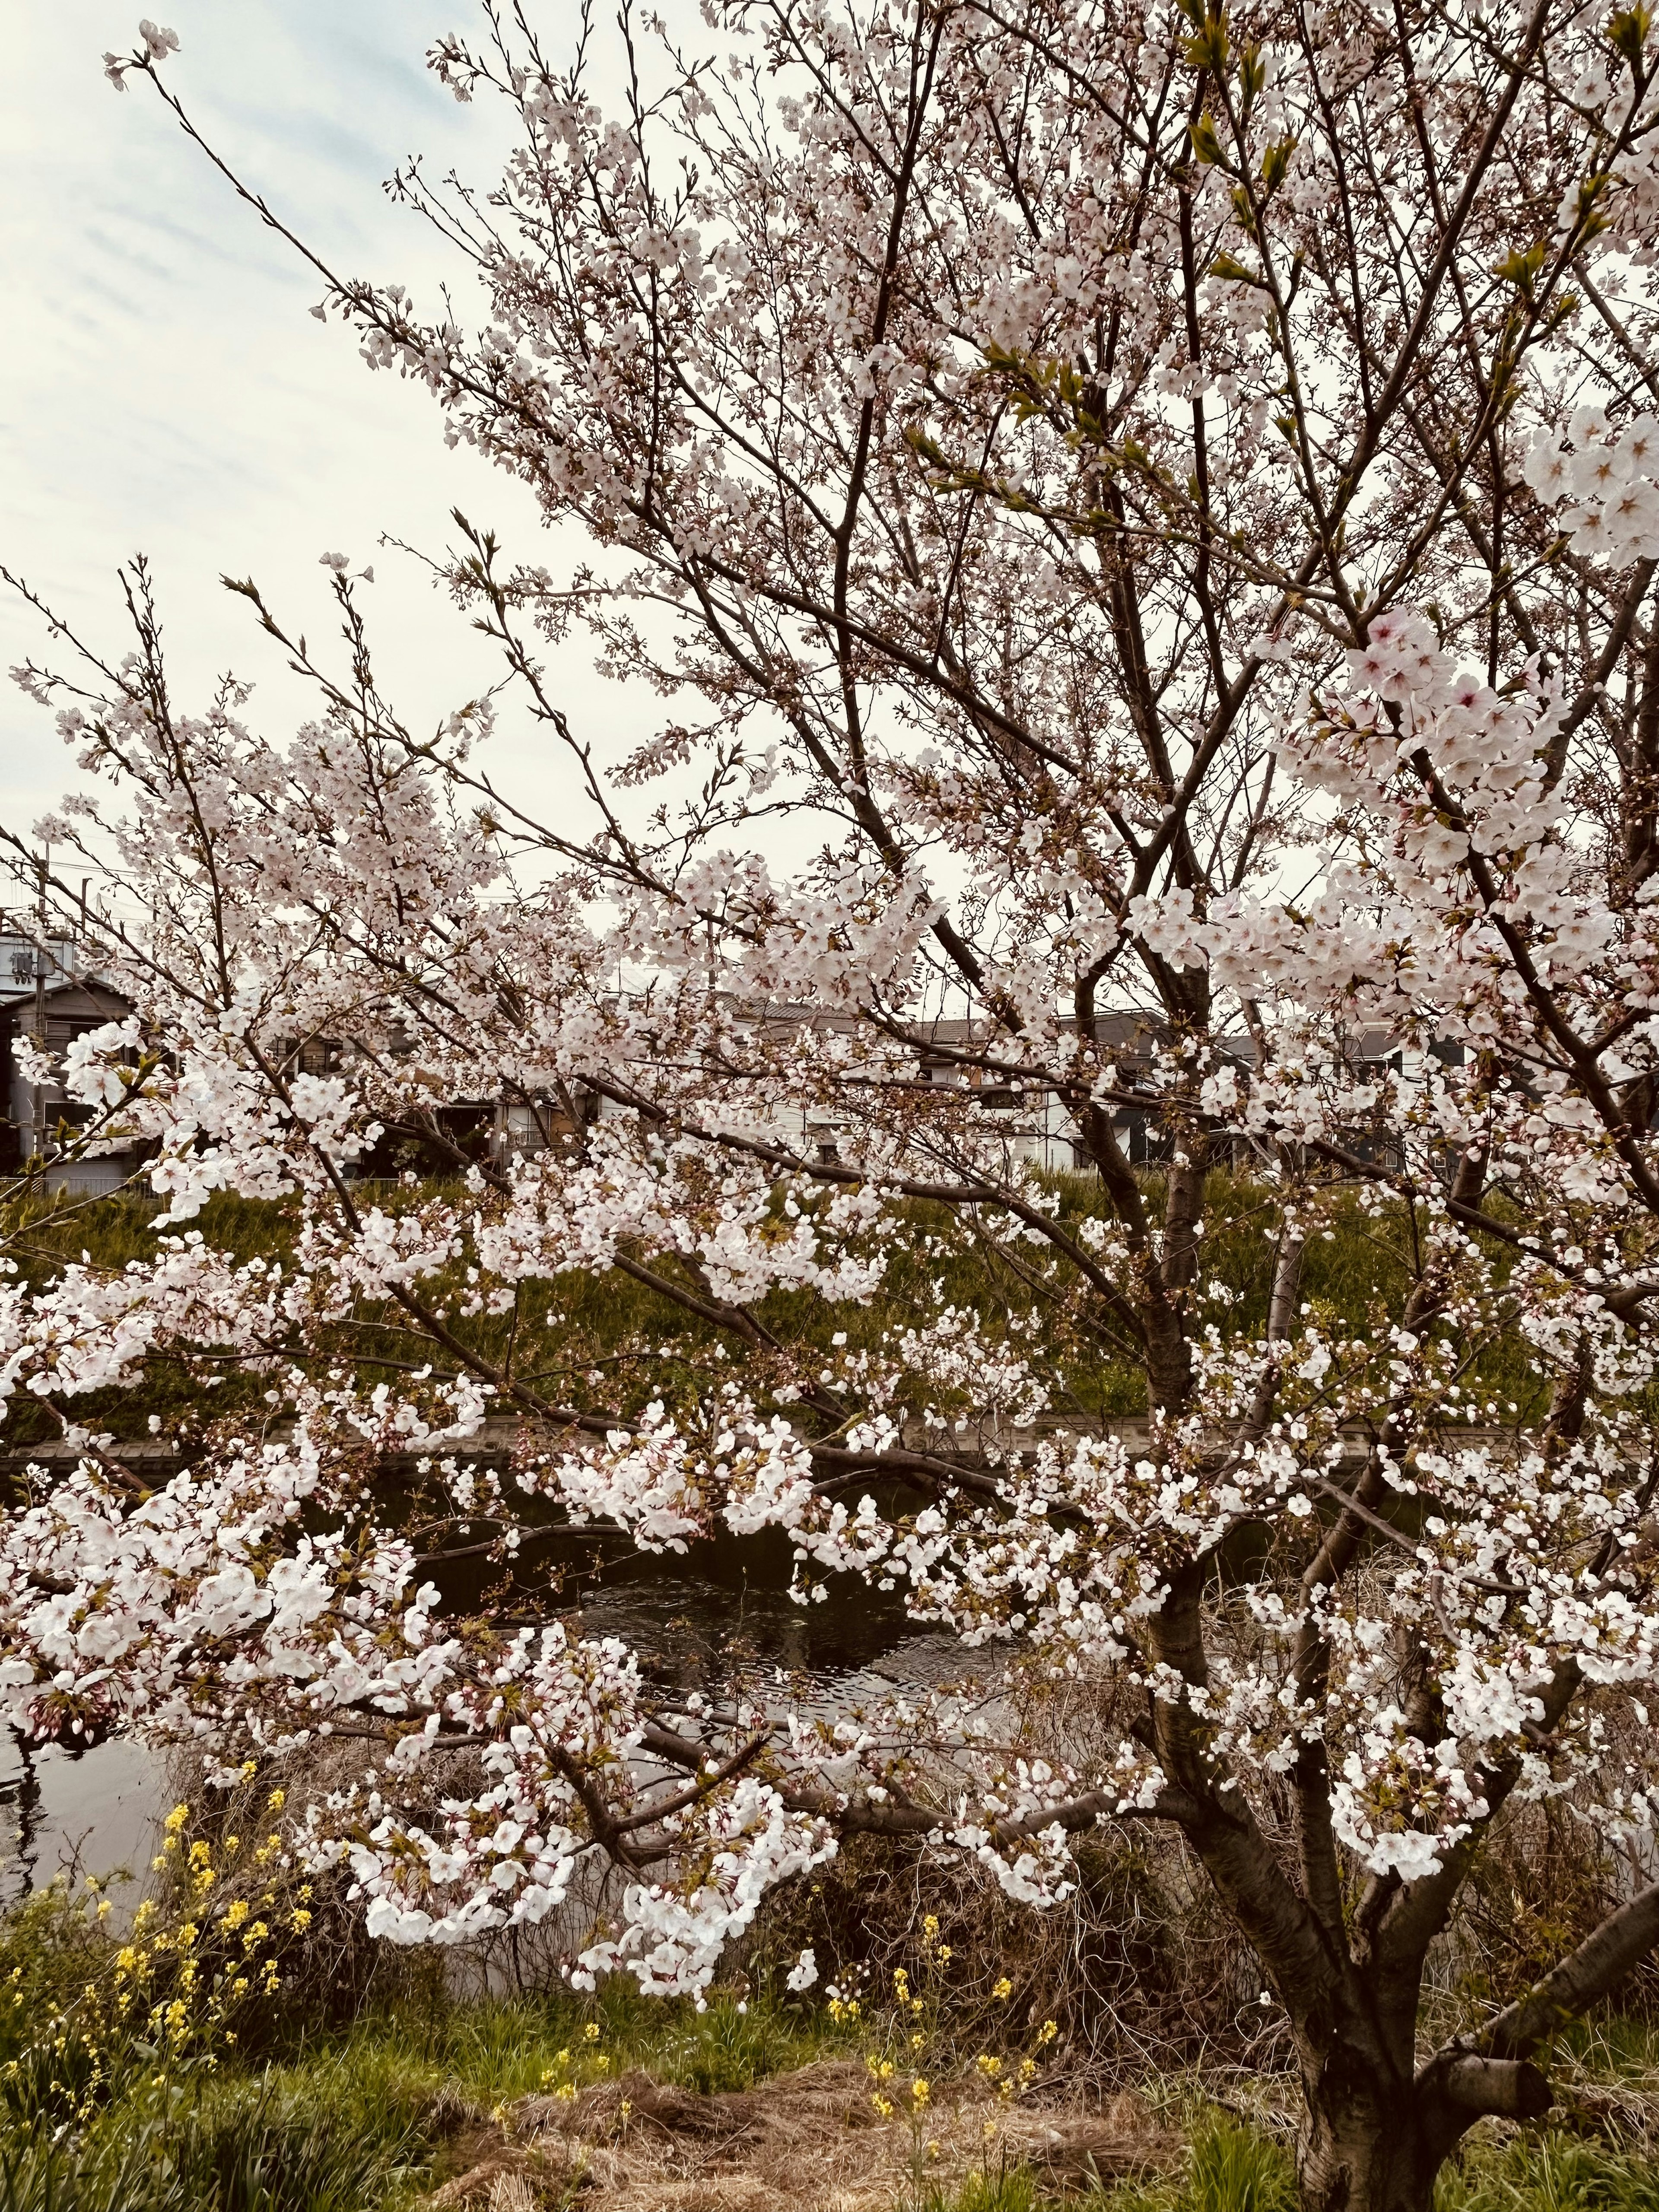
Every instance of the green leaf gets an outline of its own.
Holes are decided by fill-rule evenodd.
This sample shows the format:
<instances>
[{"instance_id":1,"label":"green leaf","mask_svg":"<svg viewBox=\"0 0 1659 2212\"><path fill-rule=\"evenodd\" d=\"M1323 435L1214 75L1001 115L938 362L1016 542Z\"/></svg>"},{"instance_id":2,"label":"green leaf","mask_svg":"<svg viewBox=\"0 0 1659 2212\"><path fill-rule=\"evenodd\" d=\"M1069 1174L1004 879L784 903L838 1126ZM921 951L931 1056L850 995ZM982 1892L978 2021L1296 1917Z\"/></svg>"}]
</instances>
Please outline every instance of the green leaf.
<instances>
[{"instance_id":1,"label":"green leaf","mask_svg":"<svg viewBox=\"0 0 1659 2212\"><path fill-rule=\"evenodd\" d=\"M1261 172L1264 185L1269 193L1277 190L1286 175L1298 142L1292 135L1268 147L1263 154Z\"/></svg>"},{"instance_id":2,"label":"green leaf","mask_svg":"<svg viewBox=\"0 0 1659 2212\"><path fill-rule=\"evenodd\" d=\"M1191 142L1194 157L1206 167L1219 163L1224 161L1224 154L1212 118L1206 110L1191 128Z\"/></svg>"},{"instance_id":3,"label":"green leaf","mask_svg":"<svg viewBox=\"0 0 1659 2212\"><path fill-rule=\"evenodd\" d=\"M1500 280L1514 286L1526 296L1531 295L1543 268L1547 253L1546 244L1540 240L1525 250L1513 252L1492 271Z\"/></svg>"},{"instance_id":4,"label":"green leaf","mask_svg":"<svg viewBox=\"0 0 1659 2212\"><path fill-rule=\"evenodd\" d=\"M1184 45L1185 58L1195 70L1206 71L1218 76L1224 76L1229 56L1229 42L1224 27L1217 25L1196 34Z\"/></svg>"},{"instance_id":5,"label":"green leaf","mask_svg":"<svg viewBox=\"0 0 1659 2212\"><path fill-rule=\"evenodd\" d=\"M1650 10L1638 0L1638 5L1615 12L1605 27L1605 34L1614 47L1631 64L1633 70L1640 70L1645 43L1654 21Z\"/></svg>"},{"instance_id":6,"label":"green leaf","mask_svg":"<svg viewBox=\"0 0 1659 2212\"><path fill-rule=\"evenodd\" d=\"M1577 228L1585 240L1607 228L1608 217L1601 211L1600 204L1605 197L1611 180L1610 173L1603 172L1587 176L1579 185L1577 196Z\"/></svg>"},{"instance_id":7,"label":"green leaf","mask_svg":"<svg viewBox=\"0 0 1659 2212\"><path fill-rule=\"evenodd\" d=\"M1231 54L1227 21L1224 13L1207 16L1192 38L1184 43L1183 52L1187 60L1194 68L1223 76L1226 74Z\"/></svg>"}]
</instances>

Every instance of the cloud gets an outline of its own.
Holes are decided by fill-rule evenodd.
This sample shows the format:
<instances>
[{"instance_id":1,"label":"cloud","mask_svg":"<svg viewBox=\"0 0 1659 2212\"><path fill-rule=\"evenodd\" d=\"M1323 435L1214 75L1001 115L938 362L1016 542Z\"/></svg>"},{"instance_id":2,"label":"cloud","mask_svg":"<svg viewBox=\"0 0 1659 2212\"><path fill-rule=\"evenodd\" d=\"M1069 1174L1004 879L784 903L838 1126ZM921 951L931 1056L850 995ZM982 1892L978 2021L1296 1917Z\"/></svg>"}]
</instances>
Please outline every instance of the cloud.
<instances>
[{"instance_id":1,"label":"cloud","mask_svg":"<svg viewBox=\"0 0 1659 2212\"><path fill-rule=\"evenodd\" d=\"M380 532L440 550L457 504L524 554L546 552L531 495L466 451L447 452L429 396L363 367L343 326L310 317L320 282L193 148L143 82L118 97L103 77L101 52L131 51L138 15L131 0L62 0L14 12L0 100L7 327L0 424L0 556L106 652L124 650L114 566L141 549L153 558L180 696L197 697L226 665L258 683L252 711L275 735L304 713L296 683L217 577L252 573L283 616L316 637L334 630L319 552L337 547L376 568L371 599L378 664L406 719L423 727L494 678L496 665L416 563L379 547ZM336 266L408 286L420 304L447 280L467 314L466 272L413 216L386 201L380 184L411 151L489 181L501 150L488 102L460 109L422 66L430 40L470 12L459 0L176 0L158 16L180 33L166 78L216 149ZM69 771L41 712L7 685L0 696L0 781L6 821L27 825L60 790ZM0 606L0 665L51 655L39 621L11 599ZM615 724L629 712L577 653L561 674L575 706ZM505 769L515 747L512 714L504 717ZM545 760L532 739L518 766Z\"/></svg>"}]
</instances>

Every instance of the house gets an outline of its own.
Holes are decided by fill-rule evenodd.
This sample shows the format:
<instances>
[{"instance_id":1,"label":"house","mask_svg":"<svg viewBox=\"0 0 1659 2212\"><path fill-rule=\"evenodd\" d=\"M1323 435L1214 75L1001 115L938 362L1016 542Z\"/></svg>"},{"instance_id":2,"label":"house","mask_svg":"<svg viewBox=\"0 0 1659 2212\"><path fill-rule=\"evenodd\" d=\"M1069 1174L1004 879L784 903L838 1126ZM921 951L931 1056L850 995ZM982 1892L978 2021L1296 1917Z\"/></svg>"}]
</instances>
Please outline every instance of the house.
<instances>
[{"instance_id":1,"label":"house","mask_svg":"<svg viewBox=\"0 0 1659 2212\"><path fill-rule=\"evenodd\" d=\"M76 1036L127 1015L131 1004L114 988L78 965L75 942L63 937L38 940L17 929L0 927L0 1174L15 1175L38 1159L44 1188L88 1195L118 1189L130 1178L137 1164L137 1152L129 1149L91 1159L65 1159L61 1157L65 1130L89 1120L89 1109L67 1104L61 1085L33 1085L23 1079L15 1048L25 1036L43 1035L47 1050L59 1055Z\"/></svg>"},{"instance_id":2,"label":"house","mask_svg":"<svg viewBox=\"0 0 1659 2212\"><path fill-rule=\"evenodd\" d=\"M61 1158L65 1127L89 1119L88 1109L67 1107L60 1085L32 1086L16 1066L17 1041L43 1029L48 1049L58 1054L77 1036L131 1011L121 994L80 964L72 939L40 939L0 918L0 1174L15 1174L37 1158L43 1186L89 1195L121 1188L139 1164L136 1150L80 1161ZM995 1129L1008 1167L1028 1163L1047 1172L1093 1170L1075 1118L1052 1083L1000 1077L981 1060L1018 1060L1018 1044L982 1015L905 1024L895 1038L898 1067L884 1079L900 1098L956 1097L981 1109L975 1120ZM504 1163L512 1154L583 1149L590 1125L621 1109L581 1085L556 1097L477 1098L436 1094L346 1169L353 1179L451 1176L468 1161ZM1173 1138L1150 1098L1155 1048L1170 1034L1160 1016L1124 1010L1096 1018L1095 1039L1121 1092L1139 1093L1149 1104L1112 1103L1108 1112L1125 1155L1133 1167L1157 1167L1170 1159ZM743 1127L800 1157L854 1161L857 1133L830 1083L820 1103L801 1095L783 1104L761 1090L739 1110ZM738 1036L777 1046L802 1030L823 1037L863 1027L851 1014L819 1006L727 1000ZM289 1036L278 1043L281 1062L291 1073L348 1073L360 1047L339 1038ZM1399 1039L1380 1025L1364 1025L1350 1042L1358 1071L1400 1066ZM1391 1164L1397 1149L1382 1132L1355 1131L1352 1141L1361 1156ZM1221 1041L1248 1085L1255 1050L1243 1036ZM393 1019L380 1046L395 1062L410 1051ZM1456 1063L1459 1048L1437 1045L1435 1057ZM1238 1165L1252 1148L1242 1139L1232 1147Z\"/></svg>"},{"instance_id":3,"label":"house","mask_svg":"<svg viewBox=\"0 0 1659 2212\"><path fill-rule=\"evenodd\" d=\"M1047 1171L1093 1171L1076 1121L1052 1084L1003 1079L979 1064L983 1058L1018 1059L1018 1042L986 1017L972 1015L904 1024L902 1050L914 1060L914 1073L896 1082L918 1094L957 1094L992 1115L1009 1165L1030 1163ZM851 1120L827 1101L821 1108L807 1103L762 1111L780 1141L826 1160L842 1157L854 1135ZM794 1030L809 1029L819 1035L854 1030L854 1017L811 1006L774 1003L735 1008L739 1033L781 1042ZM1096 1037L1128 1085L1146 1071L1158 1026L1151 1016L1115 1012L1097 1018ZM1141 1109L1117 1106L1111 1110L1112 1123L1132 1163L1140 1166L1168 1158L1169 1144Z\"/></svg>"}]
</instances>

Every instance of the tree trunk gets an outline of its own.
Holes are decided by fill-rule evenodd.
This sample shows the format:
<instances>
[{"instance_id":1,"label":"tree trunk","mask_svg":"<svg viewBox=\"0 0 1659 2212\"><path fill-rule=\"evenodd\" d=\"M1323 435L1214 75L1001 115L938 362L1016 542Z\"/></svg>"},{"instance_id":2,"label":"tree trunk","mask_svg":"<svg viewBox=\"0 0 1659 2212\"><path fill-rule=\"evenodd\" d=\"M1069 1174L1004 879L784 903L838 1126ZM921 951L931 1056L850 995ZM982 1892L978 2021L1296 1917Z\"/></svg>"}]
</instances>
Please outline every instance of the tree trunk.
<instances>
[{"instance_id":1,"label":"tree trunk","mask_svg":"<svg viewBox=\"0 0 1659 2212\"><path fill-rule=\"evenodd\" d=\"M1445 2112L1429 2108L1409 2089L1391 2096L1386 2081L1371 2085L1357 2084L1340 2097L1328 2097L1310 2112L1298 2146L1297 2171L1302 2212L1431 2212L1436 2179L1444 2160L1468 2124L1466 2118L1448 2124Z\"/></svg>"},{"instance_id":2,"label":"tree trunk","mask_svg":"<svg viewBox=\"0 0 1659 2212\"><path fill-rule=\"evenodd\" d=\"M1442 2165L1475 2118L1485 2113L1525 2119L1541 2117L1553 2101L1548 2083L1537 2068L1527 2063L1469 2056L1436 2059L1414 2082L1399 2081L1387 2067L1336 2063L1304 2079L1307 2117L1298 2147L1297 2172L1303 2212L1431 2212L1436 2178Z\"/></svg>"},{"instance_id":3,"label":"tree trunk","mask_svg":"<svg viewBox=\"0 0 1659 2212\"><path fill-rule=\"evenodd\" d=\"M1303 2212L1431 2212L1435 2177L1445 2151L1426 2142L1419 2101L1411 2084L1391 2081L1381 2069L1361 2079L1357 2071L1326 2069L1316 2084L1308 2084L1307 2115L1297 2150L1297 2174Z\"/></svg>"}]
</instances>

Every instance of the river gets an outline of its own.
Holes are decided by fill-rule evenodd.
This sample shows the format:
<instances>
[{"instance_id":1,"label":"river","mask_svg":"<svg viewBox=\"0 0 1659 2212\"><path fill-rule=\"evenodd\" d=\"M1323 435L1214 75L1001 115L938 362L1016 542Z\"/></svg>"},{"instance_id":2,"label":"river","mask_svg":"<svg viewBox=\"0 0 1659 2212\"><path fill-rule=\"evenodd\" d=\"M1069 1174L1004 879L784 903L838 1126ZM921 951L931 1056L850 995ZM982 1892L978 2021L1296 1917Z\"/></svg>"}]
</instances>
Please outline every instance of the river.
<instances>
[{"instance_id":1,"label":"river","mask_svg":"<svg viewBox=\"0 0 1659 2212\"><path fill-rule=\"evenodd\" d=\"M851 1577L836 1579L825 1602L802 1607L789 1598L790 1546L781 1531L697 1543L685 1555L639 1553L611 1531L561 1531L556 1547L537 1547L564 1575L566 1591L578 1601L582 1633L620 1636L639 1653L652 1678L674 1688L719 1695L739 1674L780 1668L790 1676L792 1690L812 1705L851 1707L902 1686L941 1681L960 1670L966 1655L950 1636L919 1632L907 1620L897 1594L875 1592ZM9 1903L46 1886L60 1873L107 1875L123 1868L142 1881L176 1785L166 1759L120 1735L83 1752L24 1745L15 1733L0 1734L0 1901ZM462 1611L498 1566L450 1577L445 1596Z\"/></svg>"}]
</instances>

